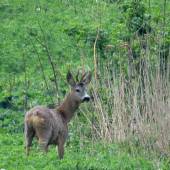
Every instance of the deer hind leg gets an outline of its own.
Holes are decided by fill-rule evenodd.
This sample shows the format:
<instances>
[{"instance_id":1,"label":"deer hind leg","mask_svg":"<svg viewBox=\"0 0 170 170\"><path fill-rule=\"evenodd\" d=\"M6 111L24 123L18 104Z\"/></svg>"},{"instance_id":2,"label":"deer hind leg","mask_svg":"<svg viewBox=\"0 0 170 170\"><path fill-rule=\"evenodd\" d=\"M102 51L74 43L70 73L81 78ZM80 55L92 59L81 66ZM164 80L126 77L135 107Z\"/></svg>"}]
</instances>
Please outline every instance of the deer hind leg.
<instances>
[{"instance_id":1,"label":"deer hind leg","mask_svg":"<svg viewBox=\"0 0 170 170\"><path fill-rule=\"evenodd\" d=\"M47 154L48 150L48 145L51 135L51 131L50 130L46 130L39 128L40 129L36 129L36 133L38 137L38 142L41 148L41 150L44 150Z\"/></svg>"},{"instance_id":2,"label":"deer hind leg","mask_svg":"<svg viewBox=\"0 0 170 170\"><path fill-rule=\"evenodd\" d=\"M26 156L27 154L29 157L30 147L31 146L34 135L35 132L33 128L28 128L27 126L26 133Z\"/></svg>"},{"instance_id":3,"label":"deer hind leg","mask_svg":"<svg viewBox=\"0 0 170 170\"><path fill-rule=\"evenodd\" d=\"M47 139L39 138L39 141L38 142L40 146L42 151L44 150L47 154L48 150L48 140Z\"/></svg>"}]
</instances>

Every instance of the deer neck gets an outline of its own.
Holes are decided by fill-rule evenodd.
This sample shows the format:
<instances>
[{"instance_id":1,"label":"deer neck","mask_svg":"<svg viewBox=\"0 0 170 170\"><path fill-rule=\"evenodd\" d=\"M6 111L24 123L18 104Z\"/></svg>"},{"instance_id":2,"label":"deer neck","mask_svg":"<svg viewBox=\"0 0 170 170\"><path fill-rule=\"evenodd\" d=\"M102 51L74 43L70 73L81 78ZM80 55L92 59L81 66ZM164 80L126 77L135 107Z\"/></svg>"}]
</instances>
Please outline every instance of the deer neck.
<instances>
[{"instance_id":1,"label":"deer neck","mask_svg":"<svg viewBox=\"0 0 170 170\"><path fill-rule=\"evenodd\" d=\"M69 92L64 101L61 105L61 106L58 107L57 110L63 113L65 117L67 122L71 122L70 121L72 118L74 114L79 107L80 103L74 100L71 94L71 92Z\"/></svg>"}]
</instances>

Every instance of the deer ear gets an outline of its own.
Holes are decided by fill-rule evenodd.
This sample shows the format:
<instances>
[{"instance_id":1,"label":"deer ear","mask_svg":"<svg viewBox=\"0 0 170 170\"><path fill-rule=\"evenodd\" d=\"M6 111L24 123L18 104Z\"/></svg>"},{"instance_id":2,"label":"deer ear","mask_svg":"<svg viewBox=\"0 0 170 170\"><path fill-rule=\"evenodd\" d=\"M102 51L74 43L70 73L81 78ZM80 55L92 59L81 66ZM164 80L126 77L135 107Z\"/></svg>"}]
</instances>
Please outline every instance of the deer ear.
<instances>
[{"instance_id":1,"label":"deer ear","mask_svg":"<svg viewBox=\"0 0 170 170\"><path fill-rule=\"evenodd\" d=\"M73 77L70 71L68 71L67 76L67 81L71 86L75 85L75 82Z\"/></svg>"},{"instance_id":2,"label":"deer ear","mask_svg":"<svg viewBox=\"0 0 170 170\"><path fill-rule=\"evenodd\" d=\"M92 71L86 78L84 82L86 84L84 85L88 85L91 81L92 77Z\"/></svg>"}]
</instances>

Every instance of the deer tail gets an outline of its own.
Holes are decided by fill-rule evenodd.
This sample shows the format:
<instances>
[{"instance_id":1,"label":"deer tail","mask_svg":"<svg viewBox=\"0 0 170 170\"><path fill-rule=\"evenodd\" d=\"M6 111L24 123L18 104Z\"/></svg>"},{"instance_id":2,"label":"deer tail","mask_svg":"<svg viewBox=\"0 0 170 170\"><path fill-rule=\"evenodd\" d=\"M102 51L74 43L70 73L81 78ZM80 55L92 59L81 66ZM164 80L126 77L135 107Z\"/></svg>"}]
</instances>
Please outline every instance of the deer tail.
<instances>
[{"instance_id":1,"label":"deer tail","mask_svg":"<svg viewBox=\"0 0 170 170\"><path fill-rule=\"evenodd\" d=\"M39 117L39 112L37 110L33 112L33 125L36 126L44 123L44 117L43 119L40 115Z\"/></svg>"}]
</instances>

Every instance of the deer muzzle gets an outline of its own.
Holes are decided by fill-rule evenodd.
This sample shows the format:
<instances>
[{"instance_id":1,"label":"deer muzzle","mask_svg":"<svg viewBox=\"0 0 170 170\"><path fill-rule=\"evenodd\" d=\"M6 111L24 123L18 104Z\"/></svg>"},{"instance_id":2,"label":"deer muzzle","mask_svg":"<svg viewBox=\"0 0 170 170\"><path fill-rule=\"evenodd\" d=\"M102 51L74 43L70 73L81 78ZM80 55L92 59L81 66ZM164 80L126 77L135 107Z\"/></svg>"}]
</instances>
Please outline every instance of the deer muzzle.
<instances>
[{"instance_id":1,"label":"deer muzzle","mask_svg":"<svg viewBox=\"0 0 170 170\"><path fill-rule=\"evenodd\" d=\"M84 96L83 102L86 103L84 102L89 102L90 100L90 96L86 96L85 98Z\"/></svg>"}]
</instances>

